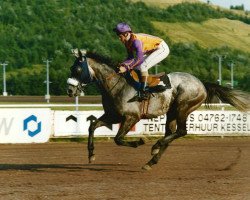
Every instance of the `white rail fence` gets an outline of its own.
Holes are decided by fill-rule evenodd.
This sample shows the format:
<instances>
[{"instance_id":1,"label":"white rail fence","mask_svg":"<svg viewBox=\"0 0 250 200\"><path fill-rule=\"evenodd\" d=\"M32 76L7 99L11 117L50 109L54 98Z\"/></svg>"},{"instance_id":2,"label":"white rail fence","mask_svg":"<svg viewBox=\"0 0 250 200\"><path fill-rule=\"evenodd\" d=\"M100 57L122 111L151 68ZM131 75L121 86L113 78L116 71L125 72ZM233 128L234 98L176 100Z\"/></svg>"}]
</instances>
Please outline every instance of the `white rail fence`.
<instances>
[{"instance_id":1,"label":"white rail fence","mask_svg":"<svg viewBox=\"0 0 250 200\"><path fill-rule=\"evenodd\" d=\"M102 104L0 104L0 108L21 108L26 107L37 108L35 107L42 108L61 107L102 107ZM220 104L209 104L211 108L212 107L221 107L223 110L223 107L231 107L231 105L230 104L226 104L222 103ZM202 107L205 107L205 104L203 104Z\"/></svg>"}]
</instances>

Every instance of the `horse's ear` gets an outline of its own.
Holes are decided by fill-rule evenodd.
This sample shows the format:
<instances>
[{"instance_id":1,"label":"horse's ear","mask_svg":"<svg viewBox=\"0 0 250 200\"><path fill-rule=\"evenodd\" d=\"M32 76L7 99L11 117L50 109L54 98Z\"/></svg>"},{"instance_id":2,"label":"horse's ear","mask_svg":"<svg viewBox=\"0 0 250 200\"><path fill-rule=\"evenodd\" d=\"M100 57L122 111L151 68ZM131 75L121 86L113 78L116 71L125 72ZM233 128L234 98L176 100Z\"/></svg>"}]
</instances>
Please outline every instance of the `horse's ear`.
<instances>
[{"instance_id":1,"label":"horse's ear","mask_svg":"<svg viewBox=\"0 0 250 200\"><path fill-rule=\"evenodd\" d=\"M79 57L78 53L78 49L71 49L71 53L76 57L74 58L78 58Z\"/></svg>"},{"instance_id":2,"label":"horse's ear","mask_svg":"<svg viewBox=\"0 0 250 200\"><path fill-rule=\"evenodd\" d=\"M83 60L83 56L82 53L80 49L78 49L79 60L82 61Z\"/></svg>"}]
</instances>

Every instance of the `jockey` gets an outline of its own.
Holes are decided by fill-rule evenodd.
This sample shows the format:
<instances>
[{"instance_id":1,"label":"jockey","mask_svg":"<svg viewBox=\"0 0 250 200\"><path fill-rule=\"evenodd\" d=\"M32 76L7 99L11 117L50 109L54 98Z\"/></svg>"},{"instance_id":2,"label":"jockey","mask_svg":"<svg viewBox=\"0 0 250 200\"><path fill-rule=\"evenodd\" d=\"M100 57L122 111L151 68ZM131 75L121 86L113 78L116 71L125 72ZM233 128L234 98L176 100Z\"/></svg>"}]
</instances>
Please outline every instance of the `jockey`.
<instances>
[{"instance_id":1,"label":"jockey","mask_svg":"<svg viewBox=\"0 0 250 200\"><path fill-rule=\"evenodd\" d=\"M125 46L127 50L128 55L126 60L120 64L119 69L119 73L123 73L130 70L135 69L139 70L141 72L141 76L140 81L141 85L140 89L137 94L138 99L141 101L147 99L147 95L145 90L148 74L148 70L164 59L168 56L170 51L168 45L161 38L146 34L140 33L133 33L129 25L125 23L120 23L112 30L118 35L120 40Z\"/></svg>"}]
</instances>

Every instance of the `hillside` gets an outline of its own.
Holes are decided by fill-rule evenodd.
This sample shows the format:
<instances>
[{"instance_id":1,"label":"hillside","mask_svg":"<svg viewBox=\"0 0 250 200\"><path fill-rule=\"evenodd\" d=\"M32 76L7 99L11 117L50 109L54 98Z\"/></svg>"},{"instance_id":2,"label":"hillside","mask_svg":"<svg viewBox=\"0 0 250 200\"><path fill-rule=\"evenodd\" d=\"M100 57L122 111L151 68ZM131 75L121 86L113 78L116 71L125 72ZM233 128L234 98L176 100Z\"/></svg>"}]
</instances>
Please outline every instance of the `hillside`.
<instances>
[{"instance_id":1,"label":"hillside","mask_svg":"<svg viewBox=\"0 0 250 200\"><path fill-rule=\"evenodd\" d=\"M218 77L217 66L218 61L214 58L214 54L227 54L227 59L223 61L223 80L230 80L230 70L226 65L231 59L236 63L235 78L239 83L238 87L250 91L250 58L249 51L244 48L240 48L230 45L235 43L235 35L231 33L233 29L239 33L243 32L235 26L228 28L229 39L228 45L218 45L220 40L216 40L215 30L210 23L216 24L216 20L226 20L230 26L229 22L237 20L242 27L249 26L250 19L232 13L219 10L205 4L197 3L181 3L165 8L150 7L141 2L133 3L126 0L115 1L111 0L97 0L73 1L69 0L61 1L27 1L23 0L19 1L6 0L0 2L0 62L7 60L9 63L7 67L7 91L14 95L43 95L45 91L45 70L44 59L53 59L50 66L50 75L51 85L50 90L52 95L65 95L67 86L66 81L69 75L69 69L74 59L69 51L73 48L83 48L89 51L99 54L117 64L126 57L126 50L112 30L118 22L125 21L129 23L135 32L142 32L159 36L169 43L171 52L168 58L159 64L158 70L167 72L182 71L191 73L201 79L213 82L217 81ZM180 36L186 34L188 38L194 37L193 41L176 40L175 35L167 32L165 28L172 30L179 28L181 32ZM200 35L206 36L208 29L214 30L212 35L214 39L209 42L216 44L210 47ZM98 94L97 90L92 85L86 90L86 94ZM223 36L221 40L226 36L226 26L218 29ZM203 34L195 35L193 29L202 31ZM250 44L245 41L239 45L245 44ZM3 79L0 75L0 83ZM184 30L185 25L188 29Z\"/></svg>"},{"instance_id":2,"label":"hillside","mask_svg":"<svg viewBox=\"0 0 250 200\"><path fill-rule=\"evenodd\" d=\"M143 2L148 5L151 6L155 6L163 8L170 6L174 6L173 5L186 2L191 3L196 3L201 1L198 0L130 0L133 2Z\"/></svg>"},{"instance_id":3,"label":"hillside","mask_svg":"<svg viewBox=\"0 0 250 200\"><path fill-rule=\"evenodd\" d=\"M162 31L167 34L174 43L180 43L178 42L187 43L192 43L197 42L201 46L205 48L219 48L227 46L227 47L244 51L250 53L250 26L242 22L234 20L230 20L225 18L219 19L212 19L199 23L188 22L186 23L175 23L157 22L153 22L155 28Z\"/></svg>"},{"instance_id":4,"label":"hillside","mask_svg":"<svg viewBox=\"0 0 250 200\"><path fill-rule=\"evenodd\" d=\"M197 3L208 4L203 1L199 0L129 0L127 1L136 2L142 2L148 5L149 6L153 6L161 8L166 8L170 6L173 6L177 4L186 3ZM217 5L215 5L211 3L209 3L209 7L210 6L215 9L217 9L223 11L228 11L234 14L241 15L239 16L249 17L250 11L246 11L231 9L224 8Z\"/></svg>"}]
</instances>

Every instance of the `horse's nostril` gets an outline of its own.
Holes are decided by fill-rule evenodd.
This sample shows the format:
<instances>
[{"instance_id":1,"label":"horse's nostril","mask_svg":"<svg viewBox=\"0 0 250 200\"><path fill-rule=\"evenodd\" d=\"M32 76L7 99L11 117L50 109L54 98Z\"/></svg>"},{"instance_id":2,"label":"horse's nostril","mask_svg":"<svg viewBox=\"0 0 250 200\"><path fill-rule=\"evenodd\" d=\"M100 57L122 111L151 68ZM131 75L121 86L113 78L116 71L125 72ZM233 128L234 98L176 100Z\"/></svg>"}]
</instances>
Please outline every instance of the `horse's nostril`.
<instances>
[{"instance_id":1,"label":"horse's nostril","mask_svg":"<svg viewBox=\"0 0 250 200\"><path fill-rule=\"evenodd\" d=\"M73 91L70 89L68 89L67 92L68 96L72 97L73 95Z\"/></svg>"}]
</instances>

